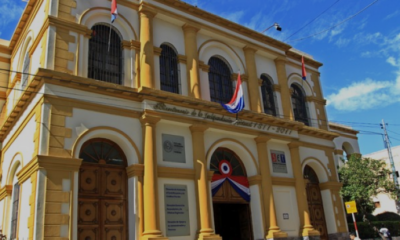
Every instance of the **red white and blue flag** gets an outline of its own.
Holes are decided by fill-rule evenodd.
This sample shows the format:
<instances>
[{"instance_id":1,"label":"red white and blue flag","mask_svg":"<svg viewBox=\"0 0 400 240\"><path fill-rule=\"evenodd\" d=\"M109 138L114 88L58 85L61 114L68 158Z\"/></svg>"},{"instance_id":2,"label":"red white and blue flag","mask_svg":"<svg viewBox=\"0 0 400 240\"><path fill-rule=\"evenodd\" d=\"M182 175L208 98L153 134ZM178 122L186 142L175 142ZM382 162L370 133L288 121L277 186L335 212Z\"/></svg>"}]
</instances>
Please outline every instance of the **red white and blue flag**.
<instances>
[{"instance_id":1,"label":"red white and blue flag","mask_svg":"<svg viewBox=\"0 0 400 240\"><path fill-rule=\"evenodd\" d=\"M112 0L111 5L111 23L113 23L117 17L118 13L117 8L117 4L116 0Z\"/></svg>"},{"instance_id":2,"label":"red white and blue flag","mask_svg":"<svg viewBox=\"0 0 400 240\"><path fill-rule=\"evenodd\" d=\"M237 113L241 111L244 107L245 106L244 101L243 90L241 82L240 74L239 72L238 77L236 87L234 94L232 98L229 103L225 104L221 104L228 112L233 113Z\"/></svg>"},{"instance_id":3,"label":"red white and blue flag","mask_svg":"<svg viewBox=\"0 0 400 240\"><path fill-rule=\"evenodd\" d=\"M232 173L233 169L230 163L226 160L222 160L219 164L219 170L220 174L214 174L211 181L212 195L214 196L218 191L225 181L228 180L230 184L239 195L248 202L250 202L250 194L249 183L247 177L243 176L232 176Z\"/></svg>"},{"instance_id":4,"label":"red white and blue flag","mask_svg":"<svg viewBox=\"0 0 400 240\"><path fill-rule=\"evenodd\" d=\"M307 76L304 62L304 57L302 55L302 79L305 80L306 80L306 74Z\"/></svg>"}]
</instances>

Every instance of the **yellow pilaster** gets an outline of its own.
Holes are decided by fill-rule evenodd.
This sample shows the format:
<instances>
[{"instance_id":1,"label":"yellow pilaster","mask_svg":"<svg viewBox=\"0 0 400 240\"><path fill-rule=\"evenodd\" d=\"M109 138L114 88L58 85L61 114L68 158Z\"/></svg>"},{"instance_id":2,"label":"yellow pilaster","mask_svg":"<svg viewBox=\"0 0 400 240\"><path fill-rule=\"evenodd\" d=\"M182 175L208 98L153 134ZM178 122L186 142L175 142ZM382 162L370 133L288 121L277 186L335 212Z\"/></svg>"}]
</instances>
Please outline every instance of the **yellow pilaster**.
<instances>
[{"instance_id":1,"label":"yellow pilaster","mask_svg":"<svg viewBox=\"0 0 400 240\"><path fill-rule=\"evenodd\" d=\"M201 94L199 76L199 63L197 47L197 33L200 29L190 25L186 24L182 27L184 31L185 45L185 51L187 59L186 65L187 71L187 76L189 83L189 96L196 98L201 98Z\"/></svg>"},{"instance_id":2,"label":"yellow pilaster","mask_svg":"<svg viewBox=\"0 0 400 240\"><path fill-rule=\"evenodd\" d=\"M260 97L259 90L259 81L258 81L256 65L255 58L256 49L250 46L246 46L243 50L244 50L245 56L248 79L247 84L248 82L248 92L250 100L250 108L251 110L259 113L262 112Z\"/></svg>"},{"instance_id":3,"label":"yellow pilaster","mask_svg":"<svg viewBox=\"0 0 400 240\"><path fill-rule=\"evenodd\" d=\"M144 211L144 231L141 239L152 239L150 240L169 239L164 237L163 237L158 225L159 219L158 213L157 178L157 164L155 142L156 142L155 133L156 123L161 119L144 113L141 120L143 125L144 131L144 170L143 191L143 195L147 199L143 201Z\"/></svg>"},{"instance_id":4,"label":"yellow pilaster","mask_svg":"<svg viewBox=\"0 0 400 240\"><path fill-rule=\"evenodd\" d=\"M286 66L286 59L284 58L279 57L275 59L275 64L279 83L281 91L280 91L284 118L287 119L294 120L293 115L291 103L291 97L290 93L287 79Z\"/></svg>"},{"instance_id":5,"label":"yellow pilaster","mask_svg":"<svg viewBox=\"0 0 400 240\"><path fill-rule=\"evenodd\" d=\"M144 87L153 88L155 87L154 76L154 57L153 34L153 19L156 14L143 5L139 8L140 18L140 86Z\"/></svg>"},{"instance_id":6,"label":"yellow pilaster","mask_svg":"<svg viewBox=\"0 0 400 240\"><path fill-rule=\"evenodd\" d=\"M211 192L209 189L207 163L205 155L204 138L204 132L208 127L202 124L198 124L196 125L192 125L190 128L192 134L193 150L193 159L196 173L195 178L196 187L197 191L198 205L198 212L200 227L199 225L198 239L217 240L223 239L218 235L214 234L214 230L212 229L211 214L211 205L209 201L209 196Z\"/></svg>"},{"instance_id":7,"label":"yellow pilaster","mask_svg":"<svg viewBox=\"0 0 400 240\"><path fill-rule=\"evenodd\" d=\"M307 200L306 189L305 183L303 177L301 163L300 164L299 143L297 142L293 142L288 144L290 151L291 160L293 172L294 177L295 181L296 196L298 205L299 216L300 220L301 232L302 236L315 236L321 234L316 230L315 230L311 224L310 217Z\"/></svg>"},{"instance_id":8,"label":"yellow pilaster","mask_svg":"<svg viewBox=\"0 0 400 240\"><path fill-rule=\"evenodd\" d=\"M261 179L262 193L264 209L265 222L264 227L267 230L265 238L267 239L276 238L285 238L288 236L287 233L281 231L277 224L275 208L273 191L271 174L269 162L270 162L269 156L267 149L267 142L271 139L265 136L260 136L255 139L257 146L257 150L261 175Z\"/></svg>"}]
</instances>

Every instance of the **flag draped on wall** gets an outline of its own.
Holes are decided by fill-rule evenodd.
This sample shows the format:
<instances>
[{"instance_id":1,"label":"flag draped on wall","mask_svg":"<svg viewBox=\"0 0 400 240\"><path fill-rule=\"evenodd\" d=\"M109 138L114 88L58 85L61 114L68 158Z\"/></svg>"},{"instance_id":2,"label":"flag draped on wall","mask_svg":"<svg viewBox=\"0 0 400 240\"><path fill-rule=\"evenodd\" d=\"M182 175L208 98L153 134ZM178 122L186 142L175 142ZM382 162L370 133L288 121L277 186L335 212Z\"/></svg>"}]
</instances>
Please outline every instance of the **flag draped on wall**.
<instances>
[{"instance_id":1,"label":"flag draped on wall","mask_svg":"<svg viewBox=\"0 0 400 240\"><path fill-rule=\"evenodd\" d=\"M118 13L117 8L117 4L116 0L112 0L111 5L111 23L113 23L117 17Z\"/></svg>"},{"instance_id":2,"label":"flag draped on wall","mask_svg":"<svg viewBox=\"0 0 400 240\"><path fill-rule=\"evenodd\" d=\"M304 62L304 58L302 55L302 79L305 80L306 80L306 76L307 76L305 67Z\"/></svg>"},{"instance_id":3,"label":"flag draped on wall","mask_svg":"<svg viewBox=\"0 0 400 240\"><path fill-rule=\"evenodd\" d=\"M211 181L212 195L214 196L218 191L225 181L228 180L230 184L239 195L248 202L250 202L250 194L249 183L247 177L243 176L232 176L232 173L233 169L231 163L226 160L222 160L219 164L219 172L222 174L214 174Z\"/></svg>"},{"instance_id":4,"label":"flag draped on wall","mask_svg":"<svg viewBox=\"0 0 400 240\"><path fill-rule=\"evenodd\" d=\"M240 74L239 72L238 77L236 87L234 94L230 102L226 104L221 104L225 109L231 113L237 113L241 111L244 107L245 106L244 101L243 90L241 82Z\"/></svg>"}]
</instances>

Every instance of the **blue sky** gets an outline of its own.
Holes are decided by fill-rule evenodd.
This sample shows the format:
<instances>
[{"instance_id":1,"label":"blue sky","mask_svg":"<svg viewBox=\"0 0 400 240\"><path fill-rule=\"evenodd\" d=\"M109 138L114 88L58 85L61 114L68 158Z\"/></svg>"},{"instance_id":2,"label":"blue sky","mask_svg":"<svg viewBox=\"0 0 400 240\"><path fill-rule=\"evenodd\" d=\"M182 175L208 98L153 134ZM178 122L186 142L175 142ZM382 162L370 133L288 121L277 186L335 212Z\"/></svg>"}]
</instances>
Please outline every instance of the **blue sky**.
<instances>
[{"instance_id":1,"label":"blue sky","mask_svg":"<svg viewBox=\"0 0 400 240\"><path fill-rule=\"evenodd\" d=\"M327 109L329 120L348 125L360 131L359 138L361 153L365 154L384 149L381 133L380 124L383 118L387 123L392 146L400 145L400 5L398 0L260 0L239 1L235 0L221 0L217 1L207 0L183 0L188 3L257 31L261 31L276 22L284 29L280 32L270 29L265 34L291 45L295 48L312 55L315 60L322 62L324 66L320 68L322 86L325 97L328 101ZM19 0L0 0L0 38L7 40L11 38L15 27L26 3Z\"/></svg>"}]
</instances>

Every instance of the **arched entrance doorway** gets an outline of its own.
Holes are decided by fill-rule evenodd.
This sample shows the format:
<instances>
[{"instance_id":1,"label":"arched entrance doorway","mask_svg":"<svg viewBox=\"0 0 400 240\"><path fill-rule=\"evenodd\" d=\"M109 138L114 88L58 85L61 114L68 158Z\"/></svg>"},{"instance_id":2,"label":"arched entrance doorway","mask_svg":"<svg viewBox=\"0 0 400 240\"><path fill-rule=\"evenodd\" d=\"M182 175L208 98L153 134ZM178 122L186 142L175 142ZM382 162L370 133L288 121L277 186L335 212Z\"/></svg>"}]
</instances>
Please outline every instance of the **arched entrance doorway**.
<instances>
[{"instance_id":1,"label":"arched entrance doorway","mask_svg":"<svg viewBox=\"0 0 400 240\"><path fill-rule=\"evenodd\" d=\"M78 240L95 240L99 239L112 240L128 239L127 228L127 193L126 158L123 152L118 145L107 139L98 138L90 140L83 144L79 157L83 160L79 174L78 215Z\"/></svg>"},{"instance_id":2,"label":"arched entrance doorway","mask_svg":"<svg viewBox=\"0 0 400 240\"><path fill-rule=\"evenodd\" d=\"M322 240L327 240L328 236L325 217L324 214L323 204L322 200L321 191L319 187L319 180L314 170L310 166L306 165L304 171L304 177L307 183L306 186L306 190L307 196L308 206L310 213L310 217L311 223L315 229L319 231L321 235L320 238Z\"/></svg>"},{"instance_id":3,"label":"arched entrance doorway","mask_svg":"<svg viewBox=\"0 0 400 240\"><path fill-rule=\"evenodd\" d=\"M215 231L225 240L252 240L253 238L250 204L250 192L246 172L244 167L238 156L231 150L224 148L218 148L213 154L211 158L210 168L214 173L212 180L212 190L214 215Z\"/></svg>"}]
</instances>

